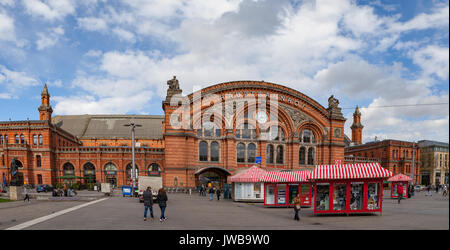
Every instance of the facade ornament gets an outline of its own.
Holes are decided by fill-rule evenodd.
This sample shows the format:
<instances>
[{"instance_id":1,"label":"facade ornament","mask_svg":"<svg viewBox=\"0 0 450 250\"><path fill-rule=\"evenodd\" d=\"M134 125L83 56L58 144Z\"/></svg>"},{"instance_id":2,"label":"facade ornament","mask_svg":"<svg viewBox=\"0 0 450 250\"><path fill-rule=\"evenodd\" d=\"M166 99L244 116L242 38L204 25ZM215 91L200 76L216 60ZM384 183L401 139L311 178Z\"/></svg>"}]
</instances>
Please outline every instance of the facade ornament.
<instances>
[{"instance_id":1,"label":"facade ornament","mask_svg":"<svg viewBox=\"0 0 450 250\"><path fill-rule=\"evenodd\" d=\"M167 85L170 87L167 90L166 102L170 102L172 96L177 95L181 95L182 91L179 86L179 82L177 78L176 80L176 76L173 76L173 79L167 81Z\"/></svg>"},{"instance_id":2,"label":"facade ornament","mask_svg":"<svg viewBox=\"0 0 450 250\"><path fill-rule=\"evenodd\" d=\"M340 107L339 106L339 100L335 98L334 99L334 95L331 95L328 99L328 106L327 111L329 112L330 118L330 119L341 120L345 120L345 118L344 118Z\"/></svg>"}]
</instances>

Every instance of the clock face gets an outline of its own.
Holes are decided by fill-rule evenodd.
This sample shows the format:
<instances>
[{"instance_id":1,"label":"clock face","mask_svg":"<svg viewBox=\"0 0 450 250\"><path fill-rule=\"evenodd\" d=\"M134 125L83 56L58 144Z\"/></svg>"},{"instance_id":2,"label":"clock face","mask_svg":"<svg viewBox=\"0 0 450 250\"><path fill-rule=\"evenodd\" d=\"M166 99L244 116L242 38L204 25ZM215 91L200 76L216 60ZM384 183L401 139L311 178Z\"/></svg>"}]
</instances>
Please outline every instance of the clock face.
<instances>
[{"instance_id":1,"label":"clock face","mask_svg":"<svg viewBox=\"0 0 450 250\"><path fill-rule=\"evenodd\" d=\"M256 118L259 123L266 123L267 121L267 114L265 112L261 111L256 114Z\"/></svg>"}]
</instances>

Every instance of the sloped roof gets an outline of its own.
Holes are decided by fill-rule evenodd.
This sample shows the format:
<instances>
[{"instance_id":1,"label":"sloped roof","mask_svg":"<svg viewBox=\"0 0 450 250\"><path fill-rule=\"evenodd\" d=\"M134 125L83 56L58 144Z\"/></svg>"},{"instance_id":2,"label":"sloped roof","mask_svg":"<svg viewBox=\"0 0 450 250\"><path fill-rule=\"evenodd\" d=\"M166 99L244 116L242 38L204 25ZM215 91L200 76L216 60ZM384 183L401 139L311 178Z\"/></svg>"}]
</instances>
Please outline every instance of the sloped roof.
<instances>
[{"instance_id":1,"label":"sloped roof","mask_svg":"<svg viewBox=\"0 0 450 250\"><path fill-rule=\"evenodd\" d=\"M124 125L134 121L135 124L143 125L140 127L135 127L135 137L138 138L159 139L163 139L162 127L162 123L164 119L164 116L152 115L68 115L66 116L54 116L52 119L53 124L62 129L82 139L95 138L106 138L110 139L115 138L124 138L128 139L131 138L131 128Z\"/></svg>"},{"instance_id":2,"label":"sloped roof","mask_svg":"<svg viewBox=\"0 0 450 250\"><path fill-rule=\"evenodd\" d=\"M388 179L389 182L401 182L405 181L409 182L413 180L409 177L405 175L400 173L401 174L398 174Z\"/></svg>"},{"instance_id":3,"label":"sloped roof","mask_svg":"<svg viewBox=\"0 0 450 250\"><path fill-rule=\"evenodd\" d=\"M232 182L260 182L262 177L267 173L266 171L256 166L252 166L251 168L243 172L237 174L231 177L230 180Z\"/></svg>"}]
</instances>

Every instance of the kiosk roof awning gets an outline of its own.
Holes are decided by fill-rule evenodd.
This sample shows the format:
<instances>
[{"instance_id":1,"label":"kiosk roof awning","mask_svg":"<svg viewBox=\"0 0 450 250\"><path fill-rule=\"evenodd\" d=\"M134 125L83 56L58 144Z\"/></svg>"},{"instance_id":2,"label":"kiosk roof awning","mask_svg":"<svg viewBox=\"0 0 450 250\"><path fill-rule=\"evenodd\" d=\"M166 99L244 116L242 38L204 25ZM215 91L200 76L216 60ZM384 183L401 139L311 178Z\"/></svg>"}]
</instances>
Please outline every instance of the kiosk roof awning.
<instances>
[{"instance_id":1,"label":"kiosk roof awning","mask_svg":"<svg viewBox=\"0 0 450 250\"><path fill-rule=\"evenodd\" d=\"M263 176L262 181L262 182L279 183L301 182L307 182L308 180L309 175L312 171L291 171L287 172L267 172L267 174Z\"/></svg>"},{"instance_id":2,"label":"kiosk roof awning","mask_svg":"<svg viewBox=\"0 0 450 250\"><path fill-rule=\"evenodd\" d=\"M388 179L389 182L408 182L412 181L412 178L409 177L405 175L400 173L400 174L394 176Z\"/></svg>"},{"instance_id":3,"label":"kiosk roof awning","mask_svg":"<svg viewBox=\"0 0 450 250\"><path fill-rule=\"evenodd\" d=\"M317 165L314 171L311 173L310 178L312 180L327 179L355 179L378 178L387 178L393 176L392 172L384 168L378 163L365 163L361 164L355 164L333 165Z\"/></svg>"},{"instance_id":4,"label":"kiosk roof awning","mask_svg":"<svg viewBox=\"0 0 450 250\"><path fill-rule=\"evenodd\" d=\"M256 166L252 166L251 168L243 172L237 174L231 177L230 176L230 181L233 182L261 182L261 178L267 173L266 171Z\"/></svg>"}]
</instances>

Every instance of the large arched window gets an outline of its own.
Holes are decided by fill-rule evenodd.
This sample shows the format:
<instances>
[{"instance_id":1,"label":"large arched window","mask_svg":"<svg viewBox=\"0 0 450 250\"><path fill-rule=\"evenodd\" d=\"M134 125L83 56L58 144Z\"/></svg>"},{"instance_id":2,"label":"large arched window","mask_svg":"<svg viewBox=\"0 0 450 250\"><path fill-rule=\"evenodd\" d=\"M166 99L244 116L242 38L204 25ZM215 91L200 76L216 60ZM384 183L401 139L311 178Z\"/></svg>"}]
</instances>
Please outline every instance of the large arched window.
<instances>
[{"instance_id":1,"label":"large arched window","mask_svg":"<svg viewBox=\"0 0 450 250\"><path fill-rule=\"evenodd\" d=\"M274 146L270 144L268 146L267 144L266 151L266 163L271 164L275 163L274 162Z\"/></svg>"},{"instance_id":2,"label":"large arched window","mask_svg":"<svg viewBox=\"0 0 450 250\"><path fill-rule=\"evenodd\" d=\"M284 150L282 145L278 145L276 151L276 163L279 164L283 164L284 160L283 162L284 156Z\"/></svg>"},{"instance_id":3,"label":"large arched window","mask_svg":"<svg viewBox=\"0 0 450 250\"><path fill-rule=\"evenodd\" d=\"M205 141L201 141L199 144L199 161L208 161L208 143Z\"/></svg>"},{"instance_id":4,"label":"large arched window","mask_svg":"<svg viewBox=\"0 0 450 250\"><path fill-rule=\"evenodd\" d=\"M248 143L247 150L247 162L250 163L255 163L256 161L256 148L255 144L251 143L249 145Z\"/></svg>"},{"instance_id":5,"label":"large arched window","mask_svg":"<svg viewBox=\"0 0 450 250\"><path fill-rule=\"evenodd\" d=\"M112 163L110 162L105 165L105 170L107 175L115 175L117 171L117 167Z\"/></svg>"},{"instance_id":6,"label":"large arched window","mask_svg":"<svg viewBox=\"0 0 450 250\"><path fill-rule=\"evenodd\" d=\"M88 162L89 163L84 164L83 169L84 173L84 177L86 177L86 182L89 183L95 183L96 181L95 167L92 163Z\"/></svg>"},{"instance_id":7,"label":"large arched window","mask_svg":"<svg viewBox=\"0 0 450 250\"><path fill-rule=\"evenodd\" d=\"M75 170L73 165L69 162L68 162L63 165L63 174L64 176L73 175L75 174Z\"/></svg>"},{"instance_id":8,"label":"large arched window","mask_svg":"<svg viewBox=\"0 0 450 250\"><path fill-rule=\"evenodd\" d=\"M244 161L245 163L245 144L243 143L238 143L237 146L236 150L237 154L237 162L243 163Z\"/></svg>"},{"instance_id":9,"label":"large arched window","mask_svg":"<svg viewBox=\"0 0 450 250\"><path fill-rule=\"evenodd\" d=\"M300 146L299 153L299 164L306 164L306 148L302 146L301 148Z\"/></svg>"},{"instance_id":10,"label":"large arched window","mask_svg":"<svg viewBox=\"0 0 450 250\"><path fill-rule=\"evenodd\" d=\"M212 143L211 141L210 147L211 161L217 161L215 162L219 161L219 143L215 141L213 141Z\"/></svg>"},{"instance_id":11,"label":"large arched window","mask_svg":"<svg viewBox=\"0 0 450 250\"><path fill-rule=\"evenodd\" d=\"M149 168L148 171L148 175L151 176L161 176L161 170L160 166L156 163L152 163Z\"/></svg>"},{"instance_id":12,"label":"large arched window","mask_svg":"<svg viewBox=\"0 0 450 250\"><path fill-rule=\"evenodd\" d=\"M130 164L127 164L126 169L127 181L128 183L131 179L132 181L132 163L128 163ZM135 178L137 178L139 175L139 168L137 164L135 164L135 168L136 174Z\"/></svg>"}]
</instances>

